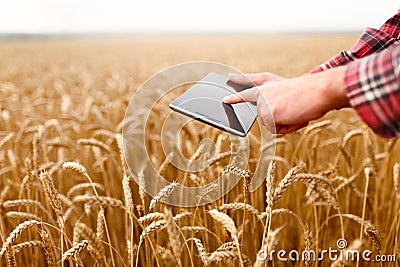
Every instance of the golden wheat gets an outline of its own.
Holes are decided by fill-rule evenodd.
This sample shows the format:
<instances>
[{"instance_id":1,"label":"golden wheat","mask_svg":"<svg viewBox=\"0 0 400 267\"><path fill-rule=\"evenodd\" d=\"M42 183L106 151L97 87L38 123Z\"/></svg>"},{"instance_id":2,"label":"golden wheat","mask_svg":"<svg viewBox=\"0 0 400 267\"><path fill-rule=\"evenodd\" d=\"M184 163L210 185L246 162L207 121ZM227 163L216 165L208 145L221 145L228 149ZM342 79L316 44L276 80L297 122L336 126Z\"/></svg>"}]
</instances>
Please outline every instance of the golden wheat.
<instances>
[{"instance_id":1,"label":"golden wheat","mask_svg":"<svg viewBox=\"0 0 400 267\"><path fill-rule=\"evenodd\" d=\"M339 236L354 240L348 248L369 249L375 254L396 254L399 250L399 144L398 139L387 141L375 136L360 120L354 112L347 109L331 112L302 130L287 135L265 136L259 131L257 121L246 138L238 138L196 121L190 121L183 127L175 143L169 142L173 129L162 125L169 115L168 105L180 92L181 88L171 90L156 102L144 97L139 102L148 108L135 109L135 116L124 118L129 100L143 81L167 66L197 59L221 62L247 72L270 71L286 77L293 77L304 73L325 60L333 53L351 47L357 36L248 36L243 38L228 36L223 37L134 39L117 41L40 40L0 42L2 54L0 73L0 188L0 266L23 266L202 266L249 266L254 262L256 266L286 266L290 262L281 262L274 256L265 264L256 258L258 249L313 249L321 251L335 244ZM183 185L201 187L199 194L190 196L201 204L232 185L231 180L217 181L220 176L228 173L242 179L243 184L234 186L231 191L211 203L195 207L175 207L161 202L180 196ZM187 167L194 167L194 162L202 162L206 168L200 171L186 171L175 166L171 161L179 158L178 152L191 161ZM330 261L312 262L290 261L291 266L330 266ZM248 189L252 178L263 179L263 186L250 193ZM167 76L145 93L155 94L166 85ZM163 188L155 180L158 175L175 182ZM355 262L336 261L333 266L351 265ZM215 142L215 147L205 146L205 138ZM165 146L173 148L171 154L164 155ZM397 262L384 262L383 266L395 267ZM375 266L374 263L359 262L359 266ZM146 156L151 160L134 166ZM135 139L132 147L125 137ZM133 127L129 131L123 127L131 123ZM147 119L146 126L140 125L143 118ZM157 166L153 174L150 164Z\"/></svg>"}]
</instances>

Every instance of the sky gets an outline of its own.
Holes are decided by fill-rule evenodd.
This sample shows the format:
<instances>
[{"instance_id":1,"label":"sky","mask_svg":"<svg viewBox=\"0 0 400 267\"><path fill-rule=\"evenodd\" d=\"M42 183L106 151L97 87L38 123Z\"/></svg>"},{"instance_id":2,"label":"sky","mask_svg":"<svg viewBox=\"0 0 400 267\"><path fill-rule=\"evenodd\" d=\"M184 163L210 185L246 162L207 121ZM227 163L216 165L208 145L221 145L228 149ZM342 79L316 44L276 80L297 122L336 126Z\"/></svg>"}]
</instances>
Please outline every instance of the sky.
<instances>
[{"instance_id":1,"label":"sky","mask_svg":"<svg viewBox=\"0 0 400 267\"><path fill-rule=\"evenodd\" d=\"M400 0L387 0L383 1L369 0L337 0L333 1L313 0L250 0L243 1L227 0L203 0L199 1L179 0L145 0L139 1L131 0L3 0L0 6L0 34L9 33L54 33L58 34L73 33L154 33L187 32L191 33L202 32L239 32L243 33L264 32L360 32L367 26L377 28L389 17L395 14L400 7Z\"/></svg>"}]
</instances>

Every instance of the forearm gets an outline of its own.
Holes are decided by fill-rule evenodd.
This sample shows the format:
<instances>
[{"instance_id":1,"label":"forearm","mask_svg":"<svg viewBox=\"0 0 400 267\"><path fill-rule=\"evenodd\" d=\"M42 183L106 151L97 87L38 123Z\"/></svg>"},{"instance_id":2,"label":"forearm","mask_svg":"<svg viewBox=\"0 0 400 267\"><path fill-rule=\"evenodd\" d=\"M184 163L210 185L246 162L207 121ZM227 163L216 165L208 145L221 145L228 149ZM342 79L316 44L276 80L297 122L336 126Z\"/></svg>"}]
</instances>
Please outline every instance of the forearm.
<instances>
[{"instance_id":1,"label":"forearm","mask_svg":"<svg viewBox=\"0 0 400 267\"><path fill-rule=\"evenodd\" d=\"M317 102L324 107L321 108L327 112L333 109L339 109L350 106L348 99L346 95L345 84L344 82L345 78L346 66L334 68L314 75L319 77L315 82L319 92L320 100Z\"/></svg>"}]
</instances>

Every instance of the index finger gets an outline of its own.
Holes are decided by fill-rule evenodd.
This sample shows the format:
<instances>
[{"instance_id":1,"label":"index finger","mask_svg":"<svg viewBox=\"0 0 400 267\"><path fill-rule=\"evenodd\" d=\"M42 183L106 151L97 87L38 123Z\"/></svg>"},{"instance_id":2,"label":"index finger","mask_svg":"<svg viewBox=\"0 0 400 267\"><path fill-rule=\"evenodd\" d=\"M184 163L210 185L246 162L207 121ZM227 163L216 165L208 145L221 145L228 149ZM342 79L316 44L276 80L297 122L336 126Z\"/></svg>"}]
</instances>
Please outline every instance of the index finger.
<instances>
[{"instance_id":1,"label":"index finger","mask_svg":"<svg viewBox=\"0 0 400 267\"><path fill-rule=\"evenodd\" d=\"M244 102L256 102L258 98L259 94L259 90L257 87L253 87L248 89L247 89L240 92L236 94L234 94L224 97L223 102L227 104L232 104Z\"/></svg>"},{"instance_id":2,"label":"index finger","mask_svg":"<svg viewBox=\"0 0 400 267\"><path fill-rule=\"evenodd\" d=\"M260 74L240 74L233 73L229 74L229 80L235 83L248 86L251 87L256 85L260 85L262 83L258 83L255 81L259 78Z\"/></svg>"}]
</instances>

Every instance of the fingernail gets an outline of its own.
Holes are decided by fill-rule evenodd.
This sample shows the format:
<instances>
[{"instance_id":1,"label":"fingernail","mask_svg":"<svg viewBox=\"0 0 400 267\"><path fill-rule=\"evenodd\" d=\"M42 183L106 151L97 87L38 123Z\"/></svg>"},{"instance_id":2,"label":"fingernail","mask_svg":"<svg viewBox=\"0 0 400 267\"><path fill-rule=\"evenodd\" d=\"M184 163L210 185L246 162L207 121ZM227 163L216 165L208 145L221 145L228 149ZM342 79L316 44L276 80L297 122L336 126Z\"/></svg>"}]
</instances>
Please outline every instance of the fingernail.
<instances>
[{"instance_id":1,"label":"fingernail","mask_svg":"<svg viewBox=\"0 0 400 267\"><path fill-rule=\"evenodd\" d=\"M223 102L226 103L228 101L229 97L230 96L226 96L223 98Z\"/></svg>"},{"instance_id":2,"label":"fingernail","mask_svg":"<svg viewBox=\"0 0 400 267\"><path fill-rule=\"evenodd\" d=\"M236 77L240 74L234 73L229 73L228 76L229 78Z\"/></svg>"}]
</instances>

